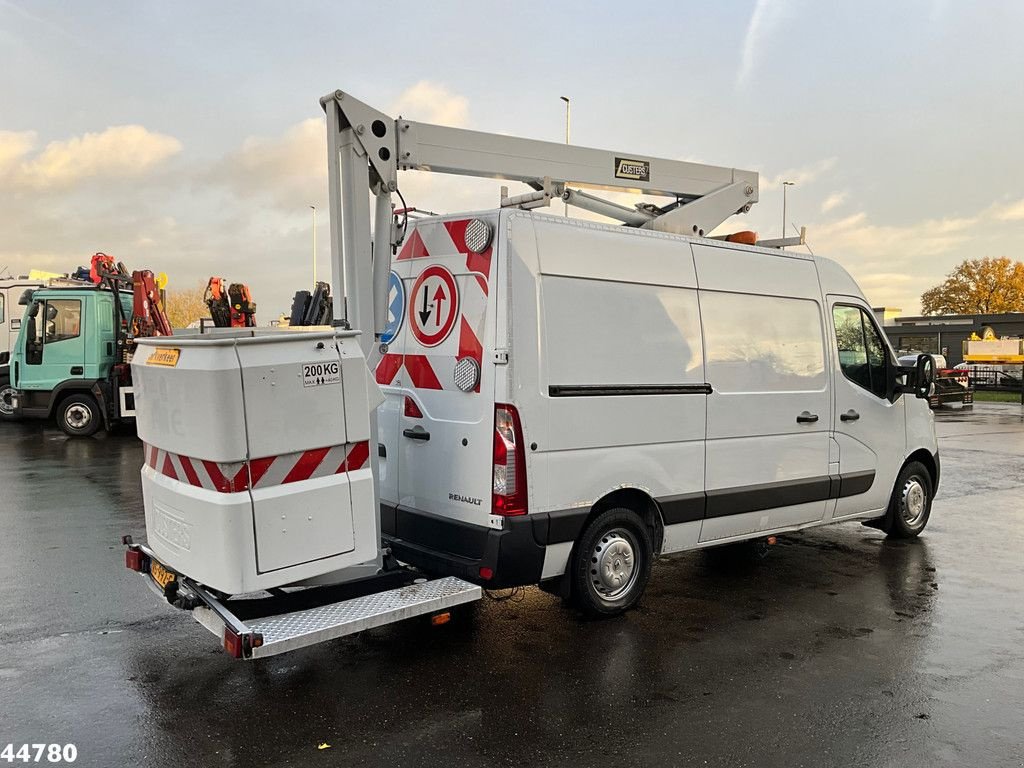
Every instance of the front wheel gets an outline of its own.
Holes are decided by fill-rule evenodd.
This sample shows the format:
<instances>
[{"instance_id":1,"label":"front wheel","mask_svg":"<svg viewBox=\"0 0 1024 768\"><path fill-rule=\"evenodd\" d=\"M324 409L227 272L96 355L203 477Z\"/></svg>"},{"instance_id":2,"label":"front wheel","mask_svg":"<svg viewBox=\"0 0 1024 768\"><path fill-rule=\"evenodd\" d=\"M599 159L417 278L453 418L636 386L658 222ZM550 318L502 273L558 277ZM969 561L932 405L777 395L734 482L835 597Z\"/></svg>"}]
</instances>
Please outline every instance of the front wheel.
<instances>
[{"instance_id":1,"label":"front wheel","mask_svg":"<svg viewBox=\"0 0 1024 768\"><path fill-rule=\"evenodd\" d=\"M102 425L102 417L96 400L89 394L81 393L70 396L63 400L57 410L56 419L58 427L66 434L73 437L85 437L93 435Z\"/></svg>"},{"instance_id":2,"label":"front wheel","mask_svg":"<svg viewBox=\"0 0 1024 768\"><path fill-rule=\"evenodd\" d=\"M635 606L642 596L650 576L653 554L651 538L642 520L631 509L615 508L602 512L586 528L577 542L571 565L572 595L573 601L582 612L592 617L603 617L617 615Z\"/></svg>"},{"instance_id":3,"label":"front wheel","mask_svg":"<svg viewBox=\"0 0 1024 768\"><path fill-rule=\"evenodd\" d=\"M10 382L10 375L7 371L0 375L0 420L10 420L14 418L14 411L13 402L15 390Z\"/></svg>"},{"instance_id":4,"label":"front wheel","mask_svg":"<svg viewBox=\"0 0 1024 768\"><path fill-rule=\"evenodd\" d=\"M890 538L908 539L918 536L925 528L929 519L933 496L933 485L931 476L926 467L919 462L910 462L902 470L898 476L890 502L885 531Z\"/></svg>"}]
</instances>

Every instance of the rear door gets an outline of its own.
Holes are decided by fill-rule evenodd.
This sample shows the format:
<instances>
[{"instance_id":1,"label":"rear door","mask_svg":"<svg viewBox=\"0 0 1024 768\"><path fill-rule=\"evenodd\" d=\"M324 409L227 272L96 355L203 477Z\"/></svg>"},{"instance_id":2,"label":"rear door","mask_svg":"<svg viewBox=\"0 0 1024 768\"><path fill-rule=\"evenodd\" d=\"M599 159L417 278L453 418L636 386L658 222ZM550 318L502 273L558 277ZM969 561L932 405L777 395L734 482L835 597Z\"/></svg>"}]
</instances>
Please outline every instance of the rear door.
<instances>
[{"instance_id":1,"label":"rear door","mask_svg":"<svg viewBox=\"0 0 1024 768\"><path fill-rule=\"evenodd\" d=\"M382 496L385 502L394 499L403 507L479 525L488 525L491 502L493 433L494 239L497 215L482 219L425 220L417 223L394 262L393 290L399 281L404 299L404 318L391 346L376 367L376 379L384 389L386 400L378 418L387 469L382 471ZM472 251L466 241L480 249L479 253ZM393 301L392 318L398 304Z\"/></svg>"},{"instance_id":2,"label":"rear door","mask_svg":"<svg viewBox=\"0 0 1024 768\"><path fill-rule=\"evenodd\" d=\"M810 259L694 244L705 351L706 376L712 392L707 396L706 487L707 501L700 541L711 541L822 520L830 493L829 456L831 397L826 366L824 313L815 265Z\"/></svg>"}]
</instances>

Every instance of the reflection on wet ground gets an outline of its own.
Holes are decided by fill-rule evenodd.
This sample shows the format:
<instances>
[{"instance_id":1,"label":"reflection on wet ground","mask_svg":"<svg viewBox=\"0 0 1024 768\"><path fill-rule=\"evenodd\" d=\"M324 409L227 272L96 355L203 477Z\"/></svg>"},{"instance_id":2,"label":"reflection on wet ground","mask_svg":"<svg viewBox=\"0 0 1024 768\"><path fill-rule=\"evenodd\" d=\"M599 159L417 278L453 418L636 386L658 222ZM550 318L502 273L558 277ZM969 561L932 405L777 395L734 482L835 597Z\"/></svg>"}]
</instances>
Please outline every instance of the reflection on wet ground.
<instances>
[{"instance_id":1,"label":"reflection on wet ground","mask_svg":"<svg viewBox=\"0 0 1024 768\"><path fill-rule=\"evenodd\" d=\"M1019 765L1024 707L1024 509L1024 417L1019 406L978 404L973 411L941 411L936 420L942 443L943 480L928 532L918 541L889 543L873 530L852 523L781 538L763 562L743 564L692 552L659 561L641 609L615 621L583 622L546 594L530 588L503 601L485 600L441 629L413 621L253 664L234 662L190 617L164 607L122 563L121 533L144 534L137 476L142 450L134 436L120 435L73 441L38 425L0 425L0 742L76 742L80 765L555 765L660 764L761 765Z\"/></svg>"}]
</instances>

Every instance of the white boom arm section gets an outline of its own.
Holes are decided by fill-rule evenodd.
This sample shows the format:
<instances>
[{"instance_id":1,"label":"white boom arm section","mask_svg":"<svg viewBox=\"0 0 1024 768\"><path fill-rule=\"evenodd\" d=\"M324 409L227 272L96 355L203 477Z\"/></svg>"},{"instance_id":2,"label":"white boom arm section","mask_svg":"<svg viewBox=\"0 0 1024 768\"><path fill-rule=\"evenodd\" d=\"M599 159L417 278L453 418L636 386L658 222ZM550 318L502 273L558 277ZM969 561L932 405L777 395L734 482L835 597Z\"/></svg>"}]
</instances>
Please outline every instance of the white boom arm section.
<instances>
[{"instance_id":1,"label":"white boom arm section","mask_svg":"<svg viewBox=\"0 0 1024 768\"><path fill-rule=\"evenodd\" d=\"M548 204L554 197L633 226L681 234L704 236L733 214L747 212L758 199L758 173L748 171L466 130L392 118L343 92L336 91L320 99L327 117L333 287L336 320L346 320L350 327L364 329L361 345L367 357L386 323L386 293L394 236L391 224L391 194L398 189L397 170L419 170L526 182L536 192L504 199L501 204L530 208ZM625 191L673 198L666 207L637 206L634 210L567 187L571 184L592 189ZM376 196L371 258L371 216L366 189Z\"/></svg>"}]
</instances>

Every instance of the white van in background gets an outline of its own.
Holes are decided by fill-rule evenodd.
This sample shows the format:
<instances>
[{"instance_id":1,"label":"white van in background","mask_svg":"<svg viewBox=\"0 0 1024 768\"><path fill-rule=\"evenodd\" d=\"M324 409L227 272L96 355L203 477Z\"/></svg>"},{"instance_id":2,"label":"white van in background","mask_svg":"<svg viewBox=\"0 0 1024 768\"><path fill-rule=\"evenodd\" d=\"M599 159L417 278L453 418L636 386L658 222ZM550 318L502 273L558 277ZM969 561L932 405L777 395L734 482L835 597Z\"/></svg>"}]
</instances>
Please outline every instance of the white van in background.
<instances>
[{"instance_id":1,"label":"white van in background","mask_svg":"<svg viewBox=\"0 0 1024 768\"><path fill-rule=\"evenodd\" d=\"M939 459L924 367L912 388L855 281L835 262L809 255L505 209L496 212L419 220L393 263L390 324L375 377L387 396L379 415L382 529L397 558L428 571L454 574L491 588L538 584L569 597L588 614L611 615L634 606L645 589L654 555L730 543L834 522L868 520L891 536L914 537L926 526L939 477Z\"/></svg>"}]
</instances>

